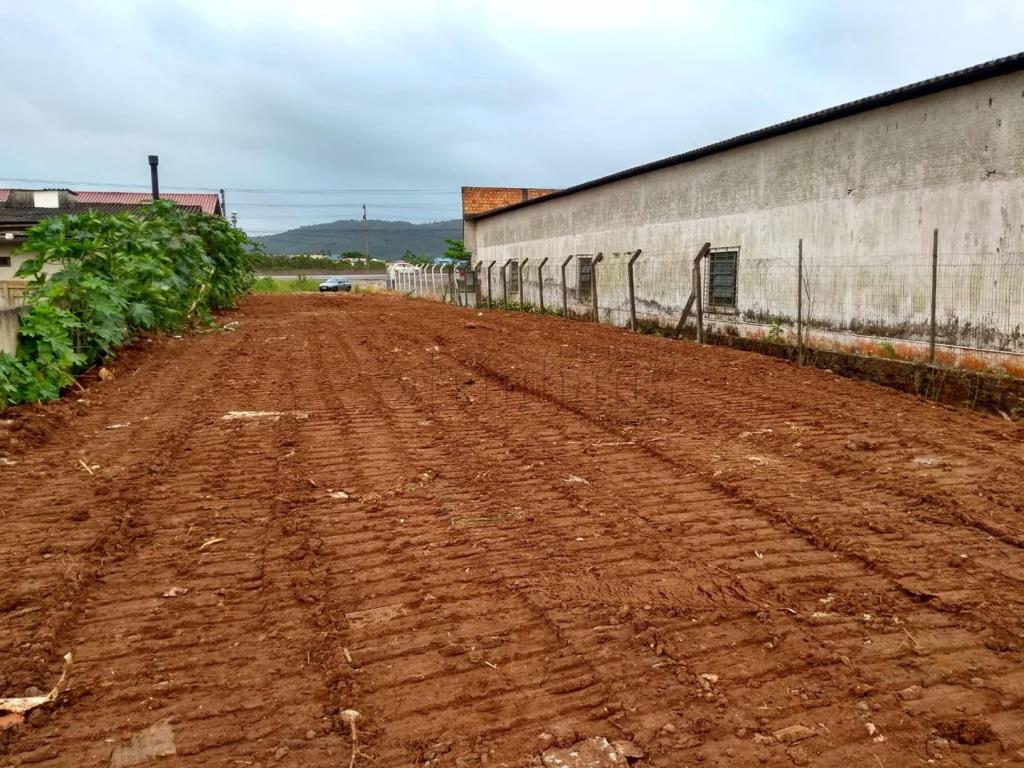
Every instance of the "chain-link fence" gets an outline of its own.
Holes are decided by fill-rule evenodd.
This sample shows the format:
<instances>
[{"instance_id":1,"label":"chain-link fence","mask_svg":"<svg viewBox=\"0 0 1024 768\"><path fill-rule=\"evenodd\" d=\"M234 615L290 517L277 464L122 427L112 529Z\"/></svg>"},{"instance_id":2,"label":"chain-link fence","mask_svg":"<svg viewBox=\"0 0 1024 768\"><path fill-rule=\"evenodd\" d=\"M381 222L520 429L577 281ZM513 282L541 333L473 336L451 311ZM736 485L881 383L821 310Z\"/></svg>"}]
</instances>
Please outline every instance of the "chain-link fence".
<instances>
[{"instance_id":1,"label":"chain-link fence","mask_svg":"<svg viewBox=\"0 0 1024 768\"><path fill-rule=\"evenodd\" d=\"M387 286L390 290L425 298L467 306L476 306L477 293L474 281L475 275L463 267L434 265L416 266L411 265L392 269L388 273Z\"/></svg>"},{"instance_id":2,"label":"chain-link fence","mask_svg":"<svg viewBox=\"0 0 1024 768\"><path fill-rule=\"evenodd\" d=\"M712 243L698 254L675 251L633 251L567 255L559 258L474 262L475 296L479 304L560 314L645 330L711 337L745 337L797 348L800 353L822 349L1024 374L1024 252L944 252L938 248L938 238L931 252L884 252L854 257L823 256L798 241L786 252L750 254L739 248L716 248ZM438 296L428 283L417 295Z\"/></svg>"}]
</instances>

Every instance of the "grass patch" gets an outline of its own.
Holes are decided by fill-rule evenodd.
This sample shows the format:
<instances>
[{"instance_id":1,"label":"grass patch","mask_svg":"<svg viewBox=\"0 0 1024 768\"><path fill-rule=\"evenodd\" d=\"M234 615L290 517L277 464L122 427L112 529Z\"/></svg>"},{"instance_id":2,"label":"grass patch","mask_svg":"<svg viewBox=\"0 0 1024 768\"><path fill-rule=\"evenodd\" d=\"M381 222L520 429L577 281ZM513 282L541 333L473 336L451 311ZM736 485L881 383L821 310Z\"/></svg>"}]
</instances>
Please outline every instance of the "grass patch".
<instances>
[{"instance_id":1,"label":"grass patch","mask_svg":"<svg viewBox=\"0 0 1024 768\"><path fill-rule=\"evenodd\" d=\"M260 277L254 282L252 292L258 294L272 294L306 292L318 292L319 281L304 276L294 279L277 279L270 277Z\"/></svg>"}]
</instances>

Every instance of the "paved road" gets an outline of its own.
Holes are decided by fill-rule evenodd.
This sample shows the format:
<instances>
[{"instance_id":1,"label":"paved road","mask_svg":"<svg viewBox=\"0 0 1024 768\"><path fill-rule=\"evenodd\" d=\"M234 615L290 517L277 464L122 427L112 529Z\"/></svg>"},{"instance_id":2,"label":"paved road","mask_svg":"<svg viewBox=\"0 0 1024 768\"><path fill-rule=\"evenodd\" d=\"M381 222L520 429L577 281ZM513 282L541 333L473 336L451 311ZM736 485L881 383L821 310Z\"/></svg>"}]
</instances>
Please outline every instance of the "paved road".
<instances>
[{"instance_id":1,"label":"paved road","mask_svg":"<svg viewBox=\"0 0 1024 768\"><path fill-rule=\"evenodd\" d=\"M259 273L261 277L271 277L275 279L288 280L292 280L297 279L301 276L315 280L323 280L329 277L343 277L354 283L363 284L383 284L386 280L386 274L331 274L306 272L302 274L273 274Z\"/></svg>"}]
</instances>

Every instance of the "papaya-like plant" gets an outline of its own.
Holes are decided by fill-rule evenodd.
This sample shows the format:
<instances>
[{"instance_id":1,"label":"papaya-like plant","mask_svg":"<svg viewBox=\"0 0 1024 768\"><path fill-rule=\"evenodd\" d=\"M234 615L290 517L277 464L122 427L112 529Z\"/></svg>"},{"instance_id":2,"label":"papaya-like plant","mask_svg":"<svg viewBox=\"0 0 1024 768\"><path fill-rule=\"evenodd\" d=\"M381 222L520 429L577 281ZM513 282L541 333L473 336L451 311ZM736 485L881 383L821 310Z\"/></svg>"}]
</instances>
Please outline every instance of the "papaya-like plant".
<instances>
[{"instance_id":1,"label":"papaya-like plant","mask_svg":"<svg viewBox=\"0 0 1024 768\"><path fill-rule=\"evenodd\" d=\"M32 254L18 270L18 276L30 279L21 316L18 353L0 355L0 405L54 399L86 368L110 357L139 330L175 331L195 321L210 322L212 310L231 306L253 286L256 258L244 233L221 218L186 211L169 201L156 201L136 213L110 214L91 212L50 217L29 230L20 251Z\"/></svg>"}]
</instances>

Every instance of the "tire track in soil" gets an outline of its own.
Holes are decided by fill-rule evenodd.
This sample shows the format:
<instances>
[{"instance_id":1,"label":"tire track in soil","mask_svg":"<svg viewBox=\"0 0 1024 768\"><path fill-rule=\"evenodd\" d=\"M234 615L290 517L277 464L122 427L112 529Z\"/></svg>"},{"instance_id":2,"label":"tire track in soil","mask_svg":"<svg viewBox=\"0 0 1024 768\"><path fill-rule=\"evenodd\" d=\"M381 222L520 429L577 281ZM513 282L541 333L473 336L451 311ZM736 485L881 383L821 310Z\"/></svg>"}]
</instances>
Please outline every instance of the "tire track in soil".
<instances>
[{"instance_id":1,"label":"tire track in soil","mask_svg":"<svg viewBox=\"0 0 1024 768\"><path fill-rule=\"evenodd\" d=\"M145 360L140 368L112 384L99 385L81 397L74 431L65 430L36 450L16 452L4 470L5 498L2 515L6 536L0 539L0 561L3 565L0 604L6 615L0 635L0 680L3 690L18 690L58 675L65 646L61 636L73 625L91 588L102 578L107 562L127 557L149 534L132 513L139 494L170 462L179 449L187 431L181 410L161 408L172 400L196 400L217 374L215 368L198 377L182 366L160 366L162 376L153 387L139 387L133 376L153 363ZM157 358L166 362L168 340Z\"/></svg>"},{"instance_id":2,"label":"tire track in soil","mask_svg":"<svg viewBox=\"0 0 1024 768\"><path fill-rule=\"evenodd\" d=\"M428 468L438 466L444 456L432 438L410 440L414 422L423 420L414 408L396 408L387 395L401 395L397 376L377 371L343 341L345 366L328 367L331 376L320 384L333 394L337 416L328 425L316 425L319 445L346 444L359 449L346 451L341 462L347 473L337 481L360 490L364 504L341 503L347 514L344 534L325 535L325 547L335 542L339 548L337 584L344 584L348 614L347 649L356 666L341 660L339 666L348 672L344 695L364 700L369 722L384 722L373 733L372 755L383 765L419 765L433 756L448 760L489 760L501 751L502 742L516 744L518 755L547 726L594 719L590 712L601 697L585 661L567 648L542 613L499 584L465 575L486 570L487 564L465 536L455 536L435 505L437 497L467 493ZM324 337L345 338L334 317ZM381 484L377 474L389 467L392 474ZM397 466L414 473L403 478Z\"/></svg>"},{"instance_id":3,"label":"tire track in soil","mask_svg":"<svg viewBox=\"0 0 1024 768\"><path fill-rule=\"evenodd\" d=\"M80 655L69 693L7 745L12 761L101 765L133 729L171 717L180 752L160 765L340 765L352 747L337 712L349 706L362 712L359 765L535 765L545 731L558 744L594 733L627 735L646 745L645 765L708 763L785 765L1005 763L1019 757L1024 680L1006 616L1022 598L1013 545L1019 482L1008 480L989 489L1004 538L981 538L972 493L1021 462L1011 427L975 415L949 414L900 396L731 353L634 337L593 326L379 297L258 297L245 304L239 333L188 340L142 363L140 376L108 390L131 395L57 428L50 443L19 458L40 473L54 459L54 496L27 475L10 511L23 521L0 548L45 542L70 524L43 505L69 503L91 482L107 500L71 534L77 538L108 530L122 508L145 537L119 543L118 559L100 557L74 616L49 594L59 577L50 560L19 564L27 601L68 619L54 638L53 653L70 643ZM611 373L629 366L659 380L649 390L562 397L553 388L554 359L561 370ZM928 448L953 462L955 479L883 467L901 455L900 438L930 428ZM793 747L757 745L753 735L795 723L811 725L818 735ZM958 579L969 588L962 600L912 599L895 563L906 557L920 587L945 595ZM0 641L24 658L39 627L27 612ZM223 412L242 409L304 412L307 417L223 423ZM665 397L669 365L702 373L687 384L687 403ZM105 429L111 421L136 421L162 401L151 436ZM105 473L123 465L124 475L96 480L72 466L84 445ZM960 745L932 729L965 739L964 724L985 724L1002 740ZM815 440L813 456L797 451L781 435L789 422L801 428L795 440ZM848 451L843 442L864 432L883 445L875 451ZM872 504L859 517L835 507L851 494ZM800 402L807 380L819 383L829 402ZM966 545L978 563L949 563L943 556ZM159 598L169 583L190 587L181 598ZM746 460L752 449L774 462L762 467ZM879 403L904 415L888 425ZM911 683L921 689L905 701L895 694ZM585 340L596 348L572 354L571 343ZM980 594L990 603L956 611ZM867 723L876 725L886 741L872 741ZM331 497L342 488L359 498Z\"/></svg>"},{"instance_id":4,"label":"tire track in soil","mask_svg":"<svg viewBox=\"0 0 1024 768\"><path fill-rule=\"evenodd\" d=\"M773 414L777 398L771 389L746 396L742 387L719 390L697 386L688 389L686 400L676 396L667 401L654 386L654 397L630 395L630 388L609 384L591 400L578 396L574 400L584 412L630 431L624 439L665 441L666 424L677 420L693 427L657 446L689 461L696 455L706 460L702 470L764 498L765 487L773 489L777 503L791 504L799 494L807 506L801 513L821 541L836 542L866 561L888 569L906 591L956 612L975 611L983 621L1015 638L999 640L1017 646L1024 637L1024 602L1019 597L1024 558L1019 536L1007 532L1006 521L1019 521L1024 492L1017 454L1024 454L1017 442L1008 443L1008 461L992 457L1004 452L981 451L985 461L969 456L957 457L958 471L996 463L997 469L973 472L983 479L957 481L962 488L937 488L932 479L922 480L920 475L932 467L918 466L916 472L894 472L890 455L883 453L873 464L856 460L861 451L848 449L848 442L907 444L906 435L878 440L885 427L873 422L875 439L846 428L835 413L829 428L838 436L825 438L805 435L808 404L789 399ZM498 371L519 383L542 380L537 358L549 356L534 344L498 358ZM649 362L622 352L622 334L610 329L595 330L619 341L599 348L587 360L591 366L612 368L623 363L609 354L617 349L634 369ZM966 511L980 506L979 496L1002 501L1011 515L995 526ZM962 416L919 404L912 398L866 386L903 410L912 404L932 417ZM768 365L795 376L818 376L828 387L841 388L821 372L786 369L786 364L768 360ZM925 441L926 450L948 455L960 442L951 438L946 445ZM777 431L797 435L780 446L762 442ZM1003 435L1002 421L974 416L988 430ZM721 371L704 369L700 381L707 383L721 377ZM578 323L565 323L575 335L594 326ZM595 380L612 382L615 377L603 368ZM1000 613L985 610L992 602L1005 604ZM663 413L659 419L637 418L637 413ZM946 571L948 580L937 581L933 570ZM853 401L849 385L841 393L844 401ZM719 360L719 367L750 363ZM560 362L579 365L580 354ZM678 347L678 343L649 339L653 343ZM850 419L856 419L856 409L847 408ZM911 462L903 448L902 465ZM768 456L747 453L767 449ZM667 368L660 369L659 377L670 375ZM857 506L851 510L850 497L857 498ZM944 460L934 472L950 466ZM997 486L991 485L991 477L1001 478ZM862 416L859 430L868 424ZM851 517L860 527L854 532Z\"/></svg>"},{"instance_id":5,"label":"tire track in soil","mask_svg":"<svg viewBox=\"0 0 1024 768\"><path fill-rule=\"evenodd\" d=\"M871 669L870 659L867 663L868 669L865 675L854 676L853 682L844 681L854 687L859 686L866 691L877 693L872 687L863 682L864 678L870 679L876 683L884 681L885 687L890 688L887 692L890 696L900 689L892 685L901 683L901 678L886 677L893 660L889 658L895 645L896 652L905 657L911 657L912 661L916 661L916 655L921 651L916 647L917 639L907 633L905 637L898 627L885 627L881 618L875 619L876 626L867 628L873 632L888 636L887 638L879 637L874 641L870 640L866 642L878 642L878 647L887 649L881 653L882 660L874 664L875 669ZM853 594L864 591L866 587L879 596L888 591L885 608L889 609L891 617L900 622L897 612L893 608L893 603L898 605L900 613L909 618L912 625L916 627L925 627L925 632L929 630L930 619L934 619L933 611L918 611L914 605L910 603L900 594L892 594L893 590L881 579L877 577L867 577L862 573L857 573L856 577L849 579L849 583L842 585L847 590L853 590ZM954 643L947 642L944 647L929 649L929 653L936 651L940 654L945 653L987 657L987 668L990 673L999 674L1006 670L1006 665L993 658L994 654L986 653L986 649L979 647L968 632L961 632L958 637L954 637L955 633L949 632L948 627L939 625L937 629L946 630L943 634ZM1005 711L991 701L996 697L990 692L979 696L967 690L956 691L958 702L960 706L972 699L978 700L975 705L987 710L991 710L994 715L993 720L998 722ZM637 481L636 473L627 466L620 470L620 475L616 477L616 487L622 489L629 489L629 491L640 491L643 487L656 486L657 481L655 478L650 478L646 483L636 481L636 488L631 487L630 479ZM931 721L924 717L917 732L910 735L923 741L923 737L927 736L932 724L937 718L943 708L949 709L946 692L943 696L941 701L932 703L932 709L939 711L923 712L927 715L931 715ZM838 658L847 664L851 663L847 655L837 652L845 650L858 656L862 656L865 654L857 653L856 643L848 648L839 646L838 651L824 654L822 666L836 663ZM608 471L615 463L614 456L602 457L592 467L595 472ZM859 617L847 617L845 629L850 630L853 635L866 629L860 625ZM554 434L549 435L542 431L533 435L533 441L548 446L552 445L550 438L555 438ZM494 477L492 482L502 487L513 487L515 483L515 477L503 478ZM533 425L545 423L543 418L538 419L534 413L522 414L524 421ZM830 573L822 571L811 581L816 581L823 585L828 585L830 581ZM836 635L836 627L832 626L822 632L813 627L809 634L815 634L819 636ZM837 648L834 640L824 639L820 645L815 644L819 651L823 648ZM720 549L727 548L728 539L719 539L710 543L712 547ZM746 549L748 553L754 551L759 541L764 541L761 535L749 541L750 549ZM792 681L786 680L783 689L801 691L801 688ZM826 592L823 586L818 594L828 595L827 601L832 604L837 596L831 592ZM851 735L851 741L855 740L864 741L864 733L855 731ZM902 682L908 685L919 675L902 675ZM799 574L798 583L805 581L809 575L813 578L815 574ZM863 570L856 567L860 563L848 564L855 573ZM696 676L691 674L690 684L695 686L699 684L699 680L692 679ZM832 558L828 558L825 562L828 566L828 572L834 571L833 565L827 561ZM504 441L506 445L513 436L509 434L504 434ZM581 635L586 633L588 626L585 624L580 627ZM642 462L632 461L626 463L634 467L642 464ZM840 594L841 600L853 596ZM741 544L739 551L744 550L748 544ZM803 544L802 536L793 538ZM560 608L565 609L566 603L563 599ZM771 579L774 574L770 571L766 576ZM692 577L697 580L701 578L699 573ZM834 670L828 674L832 677L836 677ZM792 551L799 552L800 547L794 547ZM1012 725L1014 721L1011 717L1007 725ZM745 726L740 726L736 732L744 730ZM909 638L914 641L914 646L905 638ZM663 650L660 643L654 647ZM728 551L720 553L724 556L728 556ZM835 625L837 621L831 621L827 624ZM894 744L893 746L901 749L902 745ZM534 485L532 490L535 494L537 489ZM781 633L785 635L790 630L786 630ZM863 667L862 663L858 663L858 667ZM593 434L589 439L594 440ZM774 636L778 636L777 629ZM787 716L793 713L788 711ZM730 750L734 747L725 747ZM552 481L557 483L557 478ZM921 630L915 629L915 633ZM895 634L895 642L892 641ZM807 677L802 674L799 677ZM863 759L867 755L861 755ZM629 474L633 473L632 479ZM701 647L707 646L697 644ZM805 544L804 549L808 549ZM1006 695L1005 690L1002 695ZM833 749L837 746L833 744ZM800 670L801 673L806 670ZM646 682L650 682L649 678Z\"/></svg>"},{"instance_id":6,"label":"tire track in soil","mask_svg":"<svg viewBox=\"0 0 1024 768\"><path fill-rule=\"evenodd\" d=\"M300 521L290 514L303 497L296 484L282 486L278 478L295 474L287 453L295 430L293 418L226 422L221 417L229 410L297 410L289 397L288 377L301 366L294 350L263 347L259 341L278 324L265 322L248 329L223 356L216 382L194 413L183 444L172 455L132 515L151 531L145 543L104 569L102 585L94 588L84 615L65 642L76 651L75 683L53 717L52 728L42 719L14 749L15 761L59 765L72 754L77 764L107 765L113 748L136 730L169 718L177 734L177 758L164 760L164 764L235 764L249 756L253 764L279 754L301 763L308 755L335 760L343 748L322 712L322 675L311 666L309 602L299 568L314 554ZM164 590L183 585L189 593L173 599L161 598ZM202 543L217 538L224 539L200 550ZM227 444L234 462L224 464ZM254 354L239 348L254 345Z\"/></svg>"}]
</instances>

